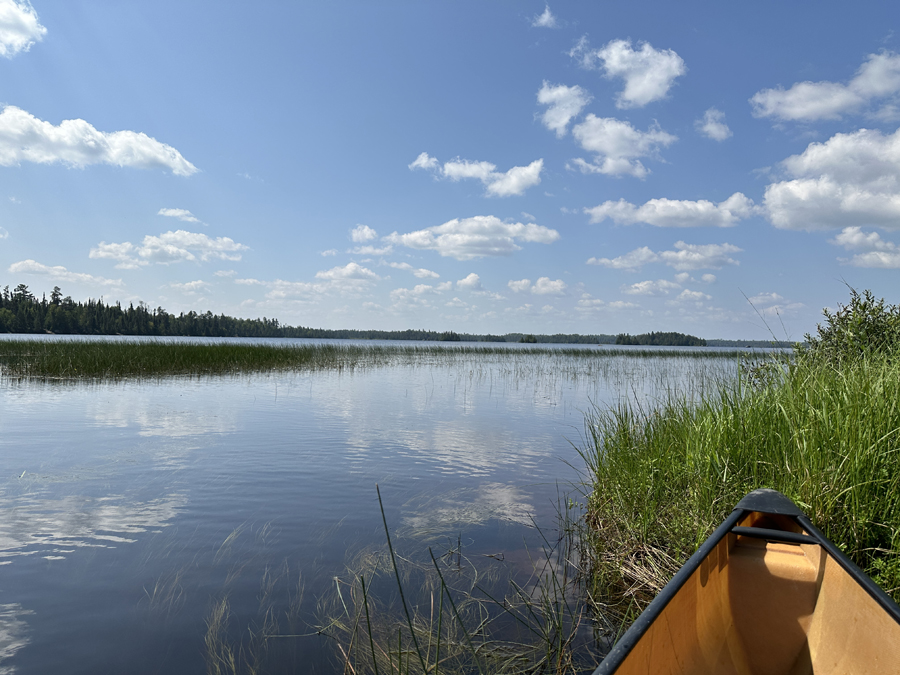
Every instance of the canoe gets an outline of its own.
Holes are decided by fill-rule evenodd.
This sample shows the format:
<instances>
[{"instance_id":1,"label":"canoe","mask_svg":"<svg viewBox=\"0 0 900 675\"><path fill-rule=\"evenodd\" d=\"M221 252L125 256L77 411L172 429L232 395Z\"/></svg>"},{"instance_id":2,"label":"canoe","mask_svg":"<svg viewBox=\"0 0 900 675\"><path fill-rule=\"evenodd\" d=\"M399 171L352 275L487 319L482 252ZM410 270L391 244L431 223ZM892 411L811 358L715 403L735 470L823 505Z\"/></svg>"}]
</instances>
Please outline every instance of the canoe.
<instances>
[{"instance_id":1,"label":"canoe","mask_svg":"<svg viewBox=\"0 0 900 675\"><path fill-rule=\"evenodd\" d=\"M725 521L678 572L607 655L593 675L736 674L830 675L900 673L900 607L820 532L791 500L775 490L759 489L744 497Z\"/></svg>"}]
</instances>

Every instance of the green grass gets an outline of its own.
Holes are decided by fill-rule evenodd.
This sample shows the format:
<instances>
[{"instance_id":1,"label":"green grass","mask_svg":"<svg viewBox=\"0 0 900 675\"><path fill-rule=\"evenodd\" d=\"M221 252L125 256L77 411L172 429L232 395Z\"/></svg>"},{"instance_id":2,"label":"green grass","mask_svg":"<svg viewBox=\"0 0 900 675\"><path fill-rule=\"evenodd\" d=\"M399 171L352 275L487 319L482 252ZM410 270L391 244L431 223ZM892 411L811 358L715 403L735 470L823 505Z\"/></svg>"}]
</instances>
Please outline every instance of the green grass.
<instances>
[{"instance_id":1,"label":"green grass","mask_svg":"<svg viewBox=\"0 0 900 675\"><path fill-rule=\"evenodd\" d=\"M838 369L806 358L793 365L776 364L773 377L721 383L717 390L692 401L676 397L649 411L631 403L592 413L587 422L589 446L584 454L592 477L587 519L592 529L593 596L598 605L624 618L643 608L746 493L763 486L778 489L796 502L819 528L893 597L900 601L900 360L873 356Z\"/></svg>"},{"instance_id":2,"label":"green grass","mask_svg":"<svg viewBox=\"0 0 900 675\"><path fill-rule=\"evenodd\" d=\"M41 379L108 379L263 372L301 370L357 368L393 364L429 365L477 360L484 357L504 356L514 363L539 357L592 359L607 362L623 356L639 359L651 357L673 359L715 357L734 360L740 352L708 352L684 350L668 350L557 348L540 347L523 349L491 346L438 346L326 344L298 345L292 342L282 345L227 343L212 344L158 341L112 341L17 340L0 342L0 376L8 378Z\"/></svg>"}]
</instances>

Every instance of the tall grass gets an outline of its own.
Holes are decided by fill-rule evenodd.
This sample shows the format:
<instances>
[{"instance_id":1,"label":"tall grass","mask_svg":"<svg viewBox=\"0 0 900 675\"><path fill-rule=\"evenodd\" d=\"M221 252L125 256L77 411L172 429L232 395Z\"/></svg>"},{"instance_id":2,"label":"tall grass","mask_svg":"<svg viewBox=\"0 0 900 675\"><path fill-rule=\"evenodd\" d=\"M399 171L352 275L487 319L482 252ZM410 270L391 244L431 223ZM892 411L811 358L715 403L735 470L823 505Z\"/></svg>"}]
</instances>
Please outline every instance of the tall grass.
<instances>
[{"instance_id":1,"label":"tall grass","mask_svg":"<svg viewBox=\"0 0 900 675\"><path fill-rule=\"evenodd\" d=\"M393 545L386 518L383 522L387 547L365 551L357 557L344 577L335 578L334 592L321 603L320 611L325 621L319 630L335 639L344 673L370 673L390 675L456 673L508 674L541 673L578 673L596 665L597 655L582 583L578 532L581 517L573 518L567 507L561 514L560 527L554 540L546 538L533 554L531 574L526 576L504 565L502 560L471 560L459 545L435 556L429 547L427 557L402 555Z\"/></svg>"},{"instance_id":2,"label":"tall grass","mask_svg":"<svg viewBox=\"0 0 900 675\"><path fill-rule=\"evenodd\" d=\"M803 508L820 529L896 599L900 601L900 360L874 356L837 368L815 359L801 359L795 364L773 364L768 377L725 383L694 401L674 397L653 410L627 403L610 410L596 410L587 421L589 446L584 454L593 480L588 509L594 570L591 592L598 605L623 617L643 608L746 493L759 487L771 487L784 493Z\"/></svg>"},{"instance_id":3,"label":"tall grass","mask_svg":"<svg viewBox=\"0 0 900 675\"><path fill-rule=\"evenodd\" d=\"M390 364L432 365L436 363L473 362L480 358L503 357L514 363L541 357L560 359L589 359L609 363L618 357L679 359L716 357L734 360L740 352L689 350L668 350L557 348L540 347L521 349L491 346L434 346L330 344L302 344L204 343L156 341L24 340L0 341L0 376L8 378L33 379L104 379L224 374L300 370L357 368Z\"/></svg>"}]
</instances>

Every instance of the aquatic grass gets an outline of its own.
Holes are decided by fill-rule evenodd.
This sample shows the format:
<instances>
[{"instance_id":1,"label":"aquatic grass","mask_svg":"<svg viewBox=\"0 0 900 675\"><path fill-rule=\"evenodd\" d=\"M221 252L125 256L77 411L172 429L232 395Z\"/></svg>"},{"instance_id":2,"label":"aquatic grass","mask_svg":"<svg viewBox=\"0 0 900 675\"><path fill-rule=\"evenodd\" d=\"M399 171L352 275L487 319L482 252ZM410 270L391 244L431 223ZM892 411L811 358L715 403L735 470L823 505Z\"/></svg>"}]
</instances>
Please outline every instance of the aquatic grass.
<instances>
[{"instance_id":1,"label":"aquatic grass","mask_svg":"<svg viewBox=\"0 0 900 675\"><path fill-rule=\"evenodd\" d=\"M70 380L93 379L148 378L331 369L340 371L384 365L410 365L425 366L443 364L476 363L481 359L502 359L512 366L548 359L552 361L574 360L608 364L623 356L633 359L692 359L713 358L735 360L744 352L732 351L573 348L472 346L368 345L332 343L320 344L286 343L282 345L229 342L212 343L124 339L120 341L102 340L0 340L0 377L8 379L53 379Z\"/></svg>"},{"instance_id":2,"label":"aquatic grass","mask_svg":"<svg viewBox=\"0 0 900 675\"><path fill-rule=\"evenodd\" d=\"M525 575L496 559L469 559L458 544L439 556L429 546L427 558L398 552L384 517L386 548L365 550L350 565L346 576L335 580L335 592L320 605L323 622L320 631L334 637L344 673L511 673L577 673L597 664L594 634L589 629L588 610L583 591L578 541L581 519L575 521L565 514L555 542L545 537L532 560L532 571Z\"/></svg>"},{"instance_id":3,"label":"aquatic grass","mask_svg":"<svg viewBox=\"0 0 900 675\"><path fill-rule=\"evenodd\" d=\"M590 474L591 491L587 517L592 533L593 578L590 591L597 604L619 618L643 608L746 493L759 487L772 487L792 498L828 536L890 594L900 601L900 361L875 356L838 368L809 359L776 363L766 379L725 381L695 400L676 395L655 408L624 402L610 409L597 409L588 416L585 458Z\"/></svg>"}]
</instances>

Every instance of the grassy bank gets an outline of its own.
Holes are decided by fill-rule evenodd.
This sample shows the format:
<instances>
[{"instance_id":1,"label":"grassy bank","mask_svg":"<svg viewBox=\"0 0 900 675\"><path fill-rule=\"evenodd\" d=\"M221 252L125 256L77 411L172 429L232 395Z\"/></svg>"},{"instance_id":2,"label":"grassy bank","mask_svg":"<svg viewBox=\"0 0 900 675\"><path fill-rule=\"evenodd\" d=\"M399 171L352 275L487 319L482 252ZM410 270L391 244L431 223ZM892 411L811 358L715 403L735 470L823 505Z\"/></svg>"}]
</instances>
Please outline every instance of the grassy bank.
<instances>
[{"instance_id":1,"label":"grassy bank","mask_svg":"<svg viewBox=\"0 0 900 675\"><path fill-rule=\"evenodd\" d=\"M623 616L643 608L746 493L758 487L776 488L795 501L834 542L896 599L900 601L900 359L875 353L837 366L821 358L802 358L790 367L779 367L767 381L725 383L718 392L691 403L676 398L649 412L629 405L594 413L588 420L590 446L585 455L593 478L588 517L593 533L592 549L595 568L592 593L595 600Z\"/></svg>"},{"instance_id":2,"label":"grassy bank","mask_svg":"<svg viewBox=\"0 0 900 675\"><path fill-rule=\"evenodd\" d=\"M166 341L13 340L0 342L0 376L15 378L56 378L60 379L150 377L177 375L201 375L302 370L355 368L391 364L420 364L449 363L501 355L507 356L511 362L537 356L560 358L576 357L610 361L620 356L666 358L716 358L736 359L740 352L734 351L611 349L532 347L522 349L491 346L434 346L326 344L295 344L275 345L231 342L211 343L170 342Z\"/></svg>"}]
</instances>

